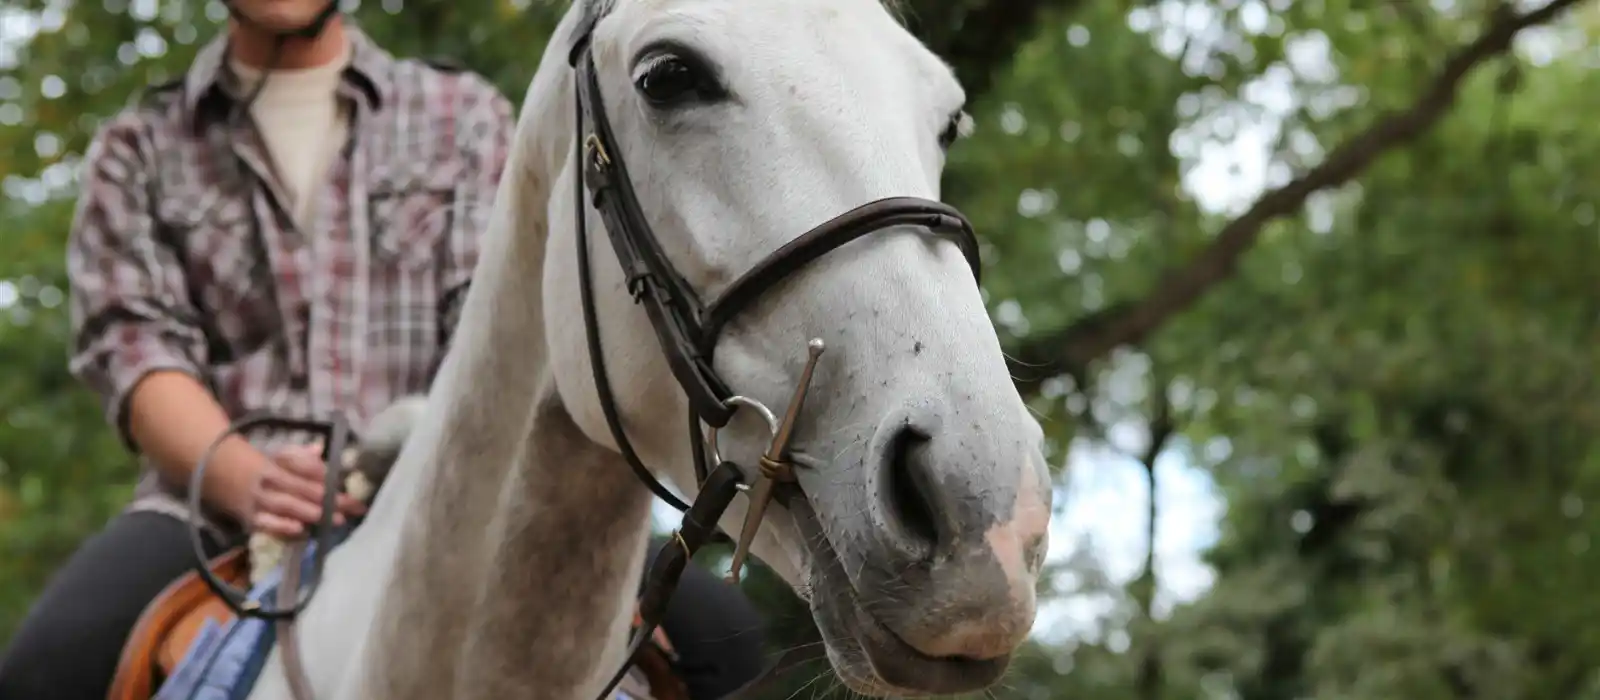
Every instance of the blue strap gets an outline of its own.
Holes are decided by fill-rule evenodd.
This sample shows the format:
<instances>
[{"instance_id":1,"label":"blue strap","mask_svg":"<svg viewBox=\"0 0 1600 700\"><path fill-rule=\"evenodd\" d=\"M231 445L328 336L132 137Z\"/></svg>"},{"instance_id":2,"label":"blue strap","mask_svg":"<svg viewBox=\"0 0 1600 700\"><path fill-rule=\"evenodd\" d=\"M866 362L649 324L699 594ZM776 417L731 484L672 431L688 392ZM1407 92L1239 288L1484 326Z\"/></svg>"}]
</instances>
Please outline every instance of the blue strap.
<instances>
[{"instance_id":1,"label":"blue strap","mask_svg":"<svg viewBox=\"0 0 1600 700\"><path fill-rule=\"evenodd\" d=\"M243 618L219 624L215 619L207 619L172 676L163 683L153 700L244 700L254 685L276 640L276 632L273 623L257 618ZM266 606L273 603L284 570L281 565L271 571L249 591L248 599ZM303 569L309 569L317 543L306 542L302 560ZM336 547L348 536L350 528L342 528L334 534L333 542Z\"/></svg>"}]
</instances>

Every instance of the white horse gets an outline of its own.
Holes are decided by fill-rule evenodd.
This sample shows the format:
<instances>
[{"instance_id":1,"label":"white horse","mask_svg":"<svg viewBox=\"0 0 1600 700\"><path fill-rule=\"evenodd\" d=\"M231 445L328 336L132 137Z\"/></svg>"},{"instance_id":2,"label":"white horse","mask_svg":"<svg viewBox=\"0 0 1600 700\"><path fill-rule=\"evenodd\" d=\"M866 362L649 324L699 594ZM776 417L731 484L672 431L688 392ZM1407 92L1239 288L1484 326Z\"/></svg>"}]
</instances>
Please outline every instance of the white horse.
<instances>
[{"instance_id":1,"label":"white horse","mask_svg":"<svg viewBox=\"0 0 1600 700\"><path fill-rule=\"evenodd\" d=\"M591 699L621 662L649 530L650 495L619 457L590 376L575 258L574 72L566 58L577 33L593 24L591 46L607 113L642 207L671 263L707 297L795 236L838 213L879 198L902 195L938 199L940 175L965 96L950 70L875 0L591 0L568 10L531 84L456 338L417 425L364 525L330 556L320 591L297 623L309 677L320 700ZM809 337L828 341L795 442L803 498L771 509L753 551L809 602L834 668L849 688L876 696L965 692L995 683L1031 627L1051 500L1040 429L1013 386L972 272L956 245L903 225L857 240L792 275L731 324L718 344L714 369L735 392L780 407L793 389ZM604 357L627 436L644 460L685 494L696 491L692 460L682 435L688 408L642 311L630 297L599 216L587 212ZM722 430L722 452L742 465L755 465L770 436L766 425L746 410ZM281 661L272 653L251 700L287 699ZM747 504L740 498L720 522L737 533Z\"/></svg>"}]
</instances>

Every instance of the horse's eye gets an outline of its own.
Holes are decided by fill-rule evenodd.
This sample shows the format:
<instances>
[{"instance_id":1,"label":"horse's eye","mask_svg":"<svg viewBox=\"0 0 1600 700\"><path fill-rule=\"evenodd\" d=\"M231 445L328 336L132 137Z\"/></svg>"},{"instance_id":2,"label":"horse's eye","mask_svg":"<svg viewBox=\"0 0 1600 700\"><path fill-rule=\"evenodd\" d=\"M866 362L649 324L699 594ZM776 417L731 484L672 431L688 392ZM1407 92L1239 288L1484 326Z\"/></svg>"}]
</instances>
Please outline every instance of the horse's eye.
<instances>
[{"instance_id":1,"label":"horse's eye","mask_svg":"<svg viewBox=\"0 0 1600 700\"><path fill-rule=\"evenodd\" d=\"M681 56L666 54L647 60L635 81L637 89L652 105L663 108L679 105L691 100L707 99L714 96L715 88L707 72L695 61Z\"/></svg>"},{"instance_id":2,"label":"horse's eye","mask_svg":"<svg viewBox=\"0 0 1600 700\"><path fill-rule=\"evenodd\" d=\"M970 134L972 127L970 116L964 111L958 111L951 115L945 128L939 136L940 148L947 149L958 139Z\"/></svg>"}]
</instances>

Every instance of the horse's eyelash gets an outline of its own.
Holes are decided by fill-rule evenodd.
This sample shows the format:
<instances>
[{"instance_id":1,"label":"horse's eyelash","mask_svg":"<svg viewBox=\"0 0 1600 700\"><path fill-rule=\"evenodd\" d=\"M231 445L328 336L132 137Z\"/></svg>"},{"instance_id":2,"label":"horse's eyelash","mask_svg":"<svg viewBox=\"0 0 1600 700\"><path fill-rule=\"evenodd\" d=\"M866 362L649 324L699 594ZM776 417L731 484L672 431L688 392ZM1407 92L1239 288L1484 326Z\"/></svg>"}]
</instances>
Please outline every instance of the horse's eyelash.
<instances>
[{"instance_id":1,"label":"horse's eyelash","mask_svg":"<svg viewBox=\"0 0 1600 700\"><path fill-rule=\"evenodd\" d=\"M635 78L641 77L669 59L677 58L674 54L663 53L655 53L645 58L638 63L635 69Z\"/></svg>"}]
</instances>

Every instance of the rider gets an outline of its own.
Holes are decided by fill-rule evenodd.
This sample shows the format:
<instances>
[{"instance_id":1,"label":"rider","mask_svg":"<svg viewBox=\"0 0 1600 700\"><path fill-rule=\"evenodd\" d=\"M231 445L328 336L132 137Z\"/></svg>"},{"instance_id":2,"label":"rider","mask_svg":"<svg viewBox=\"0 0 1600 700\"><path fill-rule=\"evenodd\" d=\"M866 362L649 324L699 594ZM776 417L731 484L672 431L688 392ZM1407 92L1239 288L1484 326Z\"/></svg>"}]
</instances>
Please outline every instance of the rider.
<instances>
[{"instance_id":1,"label":"rider","mask_svg":"<svg viewBox=\"0 0 1600 700\"><path fill-rule=\"evenodd\" d=\"M289 434L230 440L216 454L202 487L203 513L189 512L179 494L201 452L233 419L256 409L310 417L338 410L357 427L398 397L425 392L452 334L511 141L515 112L506 98L477 74L392 56L342 17L331 0L231 0L228 32L202 49L182 79L160 86L101 126L84 160L83 188L67 248L76 339L70 367L102 398L108 419L144 466L133 504L74 552L34 605L0 661L0 698L104 699L126 637L146 604L194 564L185 522L203 525L209 556L241 543L246 529L295 538L320 516L321 464L316 448ZM718 697L757 674L761 624L740 592L704 570L689 566L679 592L695 615L671 614L665 624L694 697ZM359 515L359 502L342 500L341 517Z\"/></svg>"}]
</instances>

